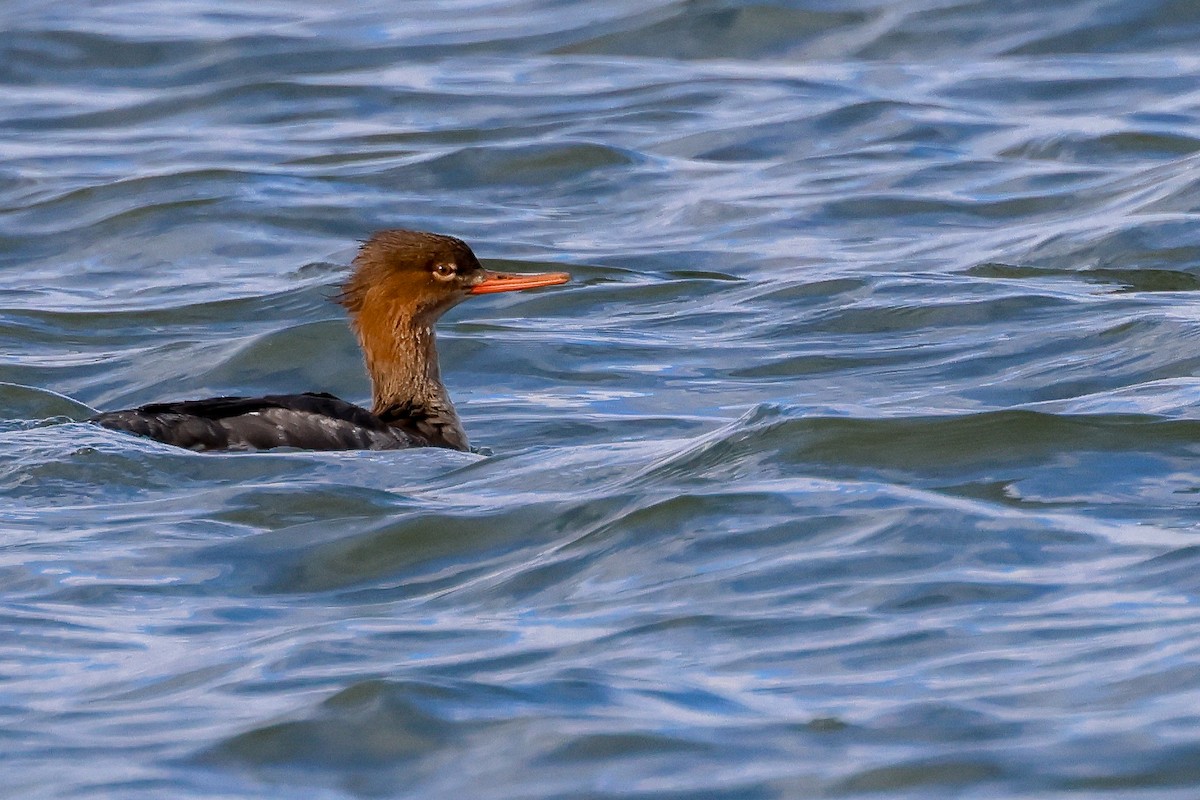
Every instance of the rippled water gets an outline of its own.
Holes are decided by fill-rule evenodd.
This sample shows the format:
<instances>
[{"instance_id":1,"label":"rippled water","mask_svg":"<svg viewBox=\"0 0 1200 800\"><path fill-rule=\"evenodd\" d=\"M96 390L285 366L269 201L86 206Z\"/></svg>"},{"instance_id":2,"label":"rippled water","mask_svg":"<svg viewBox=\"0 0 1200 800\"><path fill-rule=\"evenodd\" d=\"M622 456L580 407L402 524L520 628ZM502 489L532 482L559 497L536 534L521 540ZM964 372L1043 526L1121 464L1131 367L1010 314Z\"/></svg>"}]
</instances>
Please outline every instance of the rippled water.
<instances>
[{"instance_id":1,"label":"rippled water","mask_svg":"<svg viewBox=\"0 0 1200 800\"><path fill-rule=\"evenodd\" d=\"M404 798L1193 797L1200 780L1200 314L1200 6L1190 0L666 2L570 3L550 0L392 3L12 2L0 9L0 443L0 737L4 797ZM573 285L534 294L475 299L440 326L444 373L480 455L447 452L195 454L78 423L94 410L215 394L325 390L362 402L368 390L354 343L331 297L359 238L380 227L414 227L462 235L492 267L570 269Z\"/></svg>"}]
</instances>

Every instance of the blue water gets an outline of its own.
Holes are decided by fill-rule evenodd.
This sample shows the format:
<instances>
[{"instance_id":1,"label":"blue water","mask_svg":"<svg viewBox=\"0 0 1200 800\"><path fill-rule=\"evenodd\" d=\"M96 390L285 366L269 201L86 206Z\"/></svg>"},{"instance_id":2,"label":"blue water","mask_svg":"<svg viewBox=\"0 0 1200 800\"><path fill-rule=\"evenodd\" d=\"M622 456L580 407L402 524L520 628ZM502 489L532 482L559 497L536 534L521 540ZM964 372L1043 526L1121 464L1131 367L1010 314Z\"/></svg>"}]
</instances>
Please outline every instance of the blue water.
<instances>
[{"instance_id":1,"label":"blue water","mask_svg":"<svg viewBox=\"0 0 1200 800\"><path fill-rule=\"evenodd\" d=\"M1200 784L1200 92L1200 6L1191 0L839 0L585 3L541 0L382 3L10 0L0 8L0 797L22 798L1190 798ZM438 329L444 375L480 455L450 452L194 454L81 423L93 410L219 394L328 391L362 403L369 393L358 352L332 297L360 238L390 226L460 235L495 269L571 271L568 287L475 299L450 313Z\"/></svg>"}]
</instances>

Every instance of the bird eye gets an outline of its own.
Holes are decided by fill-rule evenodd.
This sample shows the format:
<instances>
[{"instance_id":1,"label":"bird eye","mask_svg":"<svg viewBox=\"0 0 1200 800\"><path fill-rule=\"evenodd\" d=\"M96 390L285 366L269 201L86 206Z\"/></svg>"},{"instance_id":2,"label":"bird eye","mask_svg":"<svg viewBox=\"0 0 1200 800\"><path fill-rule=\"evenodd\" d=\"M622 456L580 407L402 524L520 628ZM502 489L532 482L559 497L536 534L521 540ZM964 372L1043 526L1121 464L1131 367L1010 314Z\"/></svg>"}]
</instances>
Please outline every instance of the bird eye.
<instances>
[{"instance_id":1,"label":"bird eye","mask_svg":"<svg viewBox=\"0 0 1200 800\"><path fill-rule=\"evenodd\" d=\"M433 273L437 278L445 280L454 277L456 273L456 265L449 263L438 263L433 268Z\"/></svg>"}]
</instances>

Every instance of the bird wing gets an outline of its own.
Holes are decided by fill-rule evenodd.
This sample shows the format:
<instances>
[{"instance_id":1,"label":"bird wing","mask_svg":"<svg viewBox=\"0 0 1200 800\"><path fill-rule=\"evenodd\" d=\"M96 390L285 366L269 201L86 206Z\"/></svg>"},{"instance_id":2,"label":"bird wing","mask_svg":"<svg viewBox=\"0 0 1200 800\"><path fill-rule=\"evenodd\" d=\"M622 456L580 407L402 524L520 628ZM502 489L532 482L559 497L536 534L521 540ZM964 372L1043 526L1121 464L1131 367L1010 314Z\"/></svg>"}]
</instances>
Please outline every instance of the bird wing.
<instances>
[{"instance_id":1,"label":"bird wing","mask_svg":"<svg viewBox=\"0 0 1200 800\"><path fill-rule=\"evenodd\" d=\"M150 404L134 409L102 413L90 421L105 427L128 432L192 450L261 449L292 447L314 450L392 449L420 446L423 442L390 426L365 409L326 393L305 393L293 395L274 395L262 397L221 397L179 402Z\"/></svg>"}]
</instances>

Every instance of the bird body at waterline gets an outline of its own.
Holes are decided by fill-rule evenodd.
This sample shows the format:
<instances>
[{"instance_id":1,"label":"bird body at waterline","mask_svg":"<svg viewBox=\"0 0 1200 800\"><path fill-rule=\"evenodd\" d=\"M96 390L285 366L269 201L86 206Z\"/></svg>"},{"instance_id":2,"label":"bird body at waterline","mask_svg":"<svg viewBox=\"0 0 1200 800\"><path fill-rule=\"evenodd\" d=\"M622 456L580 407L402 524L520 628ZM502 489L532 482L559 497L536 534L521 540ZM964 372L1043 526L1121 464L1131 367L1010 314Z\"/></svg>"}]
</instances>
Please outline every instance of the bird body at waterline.
<instances>
[{"instance_id":1,"label":"bird body at waterline","mask_svg":"<svg viewBox=\"0 0 1200 800\"><path fill-rule=\"evenodd\" d=\"M373 402L370 411L326 393L214 398L150 404L133 409L101 413L89 422L194 450L251 450L287 447L312 450L395 449L432 446L467 451L469 441L440 376L434 325L444 312L473 295L529 289L566 283L570 277L562 272L533 274L499 273L484 269L467 244L451 236L407 230L386 230L375 233L360 248L338 300L347 310L371 381Z\"/></svg>"}]
</instances>

